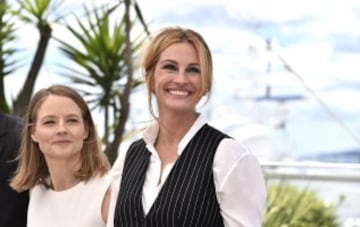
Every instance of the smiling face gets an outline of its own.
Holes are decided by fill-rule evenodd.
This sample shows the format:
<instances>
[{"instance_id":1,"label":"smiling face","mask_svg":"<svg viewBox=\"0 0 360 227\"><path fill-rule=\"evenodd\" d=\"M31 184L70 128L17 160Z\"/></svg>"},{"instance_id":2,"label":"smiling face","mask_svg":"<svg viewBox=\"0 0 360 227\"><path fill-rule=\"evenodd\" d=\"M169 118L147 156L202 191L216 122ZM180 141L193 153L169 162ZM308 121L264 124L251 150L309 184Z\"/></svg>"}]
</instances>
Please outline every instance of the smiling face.
<instances>
[{"instance_id":1,"label":"smiling face","mask_svg":"<svg viewBox=\"0 0 360 227\"><path fill-rule=\"evenodd\" d=\"M199 59L196 51L193 45L188 42L182 42L173 44L166 48L161 54L158 62L155 67L152 87L152 91L155 93L160 113L165 110L180 112L189 112L187 111L195 112L195 107L201 96L202 83Z\"/></svg>"},{"instance_id":2,"label":"smiling face","mask_svg":"<svg viewBox=\"0 0 360 227\"><path fill-rule=\"evenodd\" d=\"M49 95L43 102L37 112L37 117L31 136L32 140L37 143L46 160L53 159L73 159L77 160L80 159L80 155L84 139L88 136L88 132L85 126L81 111L78 105L71 99L63 96L53 95Z\"/></svg>"}]
</instances>

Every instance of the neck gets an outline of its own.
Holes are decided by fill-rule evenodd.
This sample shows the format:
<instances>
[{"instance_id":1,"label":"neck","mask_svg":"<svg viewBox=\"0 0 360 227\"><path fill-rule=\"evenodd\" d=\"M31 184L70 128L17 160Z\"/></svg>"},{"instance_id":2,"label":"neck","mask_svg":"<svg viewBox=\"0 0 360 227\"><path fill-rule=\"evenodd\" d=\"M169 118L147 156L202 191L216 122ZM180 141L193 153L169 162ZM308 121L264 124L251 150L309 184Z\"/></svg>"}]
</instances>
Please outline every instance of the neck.
<instances>
[{"instance_id":1,"label":"neck","mask_svg":"<svg viewBox=\"0 0 360 227\"><path fill-rule=\"evenodd\" d=\"M68 189L74 186L81 181L80 180L80 179L75 176L75 172L79 167L79 166L78 162L77 162L70 164L71 163L69 160L65 160L61 162L57 160L54 162L47 160L48 170L49 168L50 180L50 184L53 190L56 191L60 191Z\"/></svg>"},{"instance_id":2,"label":"neck","mask_svg":"<svg viewBox=\"0 0 360 227\"><path fill-rule=\"evenodd\" d=\"M175 116L173 114L169 115L163 115L159 117L159 129L158 142L160 141L163 143L174 144L178 144L180 141L185 135L189 130L197 119L198 115L198 114L194 112L188 115L184 114L183 114Z\"/></svg>"}]
</instances>

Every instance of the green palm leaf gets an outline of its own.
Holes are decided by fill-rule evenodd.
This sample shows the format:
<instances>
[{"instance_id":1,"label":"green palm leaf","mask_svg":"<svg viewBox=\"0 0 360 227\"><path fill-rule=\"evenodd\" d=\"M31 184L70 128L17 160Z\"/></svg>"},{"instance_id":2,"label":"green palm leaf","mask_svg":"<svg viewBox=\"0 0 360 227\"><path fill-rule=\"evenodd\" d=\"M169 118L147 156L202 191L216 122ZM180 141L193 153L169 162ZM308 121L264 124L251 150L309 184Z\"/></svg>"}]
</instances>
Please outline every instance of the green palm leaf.
<instances>
[{"instance_id":1,"label":"green palm leaf","mask_svg":"<svg viewBox=\"0 0 360 227\"><path fill-rule=\"evenodd\" d=\"M66 25L66 28L75 39L76 43L70 43L60 38L55 38L60 44L59 49L64 56L71 61L72 65L60 64L61 68L60 74L68 78L79 87L84 87L80 92L82 93L90 105L92 109L97 109L104 114L104 119L108 119L111 115L112 122L105 121L104 129L106 130L105 135L108 135L113 127L117 123L120 113L121 107L120 100L127 76L127 65L125 59L126 41L125 26L124 21L113 22L111 16L118 9L119 5L111 7L103 6L98 9L90 10L84 5L85 18L80 18L75 15L75 23ZM137 38L132 47L132 51L135 56L142 44L144 38ZM140 84L137 80L132 86L137 86ZM87 92L89 91L99 91L97 92ZM105 144L108 144L106 138Z\"/></svg>"}]
</instances>

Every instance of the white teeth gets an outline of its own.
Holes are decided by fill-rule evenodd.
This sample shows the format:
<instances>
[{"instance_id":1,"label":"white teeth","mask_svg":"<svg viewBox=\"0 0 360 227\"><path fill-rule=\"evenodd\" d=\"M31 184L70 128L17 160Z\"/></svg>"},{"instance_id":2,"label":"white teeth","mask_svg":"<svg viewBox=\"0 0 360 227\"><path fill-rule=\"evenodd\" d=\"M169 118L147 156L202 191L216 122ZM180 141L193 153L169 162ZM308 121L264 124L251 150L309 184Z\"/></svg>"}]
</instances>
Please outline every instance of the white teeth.
<instances>
[{"instance_id":1,"label":"white teeth","mask_svg":"<svg viewBox=\"0 0 360 227\"><path fill-rule=\"evenodd\" d=\"M188 94L188 92L186 91L172 90L170 90L169 93L173 95L183 96L187 96Z\"/></svg>"}]
</instances>

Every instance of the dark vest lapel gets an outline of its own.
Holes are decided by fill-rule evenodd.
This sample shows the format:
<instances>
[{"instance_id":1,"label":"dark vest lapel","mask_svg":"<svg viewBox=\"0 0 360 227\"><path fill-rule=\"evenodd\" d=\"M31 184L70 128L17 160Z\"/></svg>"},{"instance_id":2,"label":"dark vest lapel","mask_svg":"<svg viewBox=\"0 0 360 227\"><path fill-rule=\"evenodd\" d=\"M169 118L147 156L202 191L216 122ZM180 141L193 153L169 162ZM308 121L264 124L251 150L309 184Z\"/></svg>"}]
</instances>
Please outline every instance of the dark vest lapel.
<instances>
[{"instance_id":1,"label":"dark vest lapel","mask_svg":"<svg viewBox=\"0 0 360 227\"><path fill-rule=\"evenodd\" d=\"M131 145L125 159L124 168L122 176L122 180L120 184L120 189L116 206L115 214L115 218L114 222L115 226L129 226L134 227L138 226L136 222L140 222L144 219L144 215L142 203L142 190L150 158L151 153L145 149L145 144L143 140L139 140Z\"/></svg>"},{"instance_id":2,"label":"dark vest lapel","mask_svg":"<svg viewBox=\"0 0 360 227\"><path fill-rule=\"evenodd\" d=\"M131 146L125 161L122 182L116 209L115 222L115 226L152 226L156 227L160 226L169 227L181 226L185 227L218 226L223 226L219 205L217 201L212 171L213 160L217 147L221 140L227 136L221 132L205 124L192 139L176 162L153 205L148 214L144 216L141 199L143 186L149 161L150 155L143 140L140 140Z\"/></svg>"}]
</instances>

